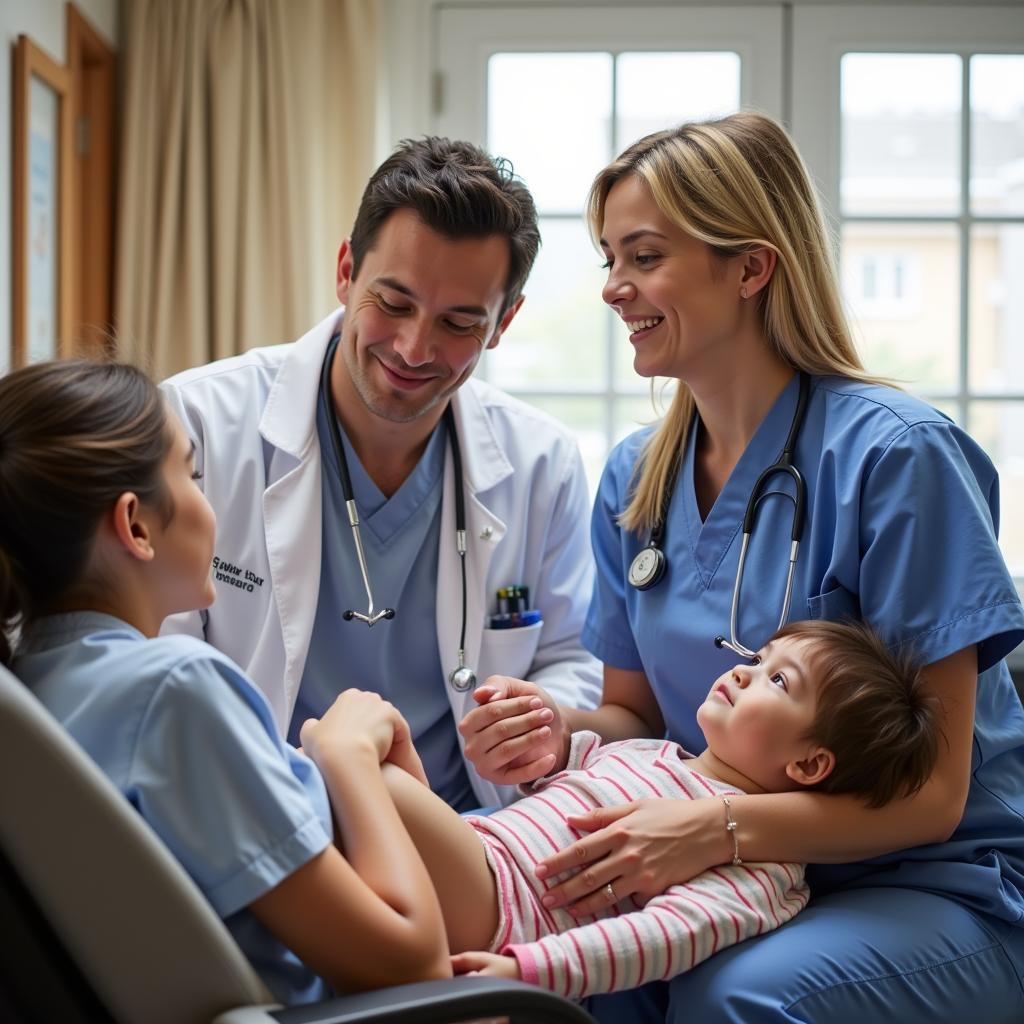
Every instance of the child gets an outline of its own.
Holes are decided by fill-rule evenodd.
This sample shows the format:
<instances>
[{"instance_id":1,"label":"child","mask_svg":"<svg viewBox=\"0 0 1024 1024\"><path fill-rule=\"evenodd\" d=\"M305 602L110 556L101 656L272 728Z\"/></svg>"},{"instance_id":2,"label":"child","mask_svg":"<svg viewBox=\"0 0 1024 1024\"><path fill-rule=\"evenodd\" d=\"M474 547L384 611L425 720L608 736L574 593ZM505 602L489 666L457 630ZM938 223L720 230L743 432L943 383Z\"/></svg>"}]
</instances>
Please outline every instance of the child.
<instances>
[{"instance_id":1,"label":"child","mask_svg":"<svg viewBox=\"0 0 1024 1024\"><path fill-rule=\"evenodd\" d=\"M212 511L195 482L191 443L155 387L142 373L128 366L65 362L33 365L0 379L0 655L127 797L188 871L277 999L287 1004L325 998L328 984L345 991L450 975L442 918L430 880L388 797L380 767L386 757L413 777L424 778L403 719L377 696L349 690L322 719L302 729L303 756L278 738L267 701L229 659L193 637L155 635L166 614L209 605L214 593L210 579L215 524ZM13 661L6 636L19 628L21 635Z\"/></svg>"},{"instance_id":2,"label":"child","mask_svg":"<svg viewBox=\"0 0 1024 1024\"><path fill-rule=\"evenodd\" d=\"M738 665L715 681L697 716L708 746L697 758L664 740L632 740L604 744L591 732L574 733L566 769L534 783L530 796L488 817L461 819L396 770L387 776L392 795L438 889L453 951L478 950L453 957L455 971L525 979L573 998L632 987L678 974L727 946L778 927L804 907L809 896L801 864L743 863L729 795L811 788L858 795L871 807L919 790L933 769L938 742L935 714L911 659L892 655L865 626L805 621L782 628L750 664ZM665 797L675 799L719 798L733 860L642 903L617 900L613 883L605 886L608 908L585 923L544 905L544 890L558 879L537 879L537 862L578 839L565 817L624 802Z\"/></svg>"}]
</instances>

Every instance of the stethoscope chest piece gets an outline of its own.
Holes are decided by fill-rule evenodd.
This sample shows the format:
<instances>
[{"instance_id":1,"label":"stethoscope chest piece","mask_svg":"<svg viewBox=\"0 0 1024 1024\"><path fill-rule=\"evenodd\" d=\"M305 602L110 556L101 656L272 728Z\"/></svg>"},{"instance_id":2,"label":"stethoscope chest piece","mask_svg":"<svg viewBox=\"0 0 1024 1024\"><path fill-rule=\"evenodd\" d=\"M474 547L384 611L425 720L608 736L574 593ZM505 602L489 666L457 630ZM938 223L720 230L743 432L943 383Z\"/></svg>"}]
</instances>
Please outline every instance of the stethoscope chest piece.
<instances>
[{"instance_id":1,"label":"stethoscope chest piece","mask_svg":"<svg viewBox=\"0 0 1024 1024\"><path fill-rule=\"evenodd\" d=\"M452 670L448 680L453 689L459 692L466 692L475 687L476 683L476 677L475 672L470 668L463 665Z\"/></svg>"},{"instance_id":2,"label":"stethoscope chest piece","mask_svg":"<svg viewBox=\"0 0 1024 1024\"><path fill-rule=\"evenodd\" d=\"M651 544L640 551L633 559L628 571L628 580L633 587L641 591L649 589L656 585L664 575L666 564L665 555L659 547Z\"/></svg>"}]
</instances>

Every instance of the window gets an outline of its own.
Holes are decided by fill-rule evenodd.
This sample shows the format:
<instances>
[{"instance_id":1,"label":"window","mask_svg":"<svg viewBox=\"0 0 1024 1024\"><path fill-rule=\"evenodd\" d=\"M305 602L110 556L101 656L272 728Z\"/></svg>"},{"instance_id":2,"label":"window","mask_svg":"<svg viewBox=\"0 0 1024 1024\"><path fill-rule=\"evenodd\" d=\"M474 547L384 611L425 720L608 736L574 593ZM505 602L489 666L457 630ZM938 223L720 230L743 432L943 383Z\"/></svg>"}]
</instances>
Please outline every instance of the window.
<instances>
[{"instance_id":1,"label":"window","mask_svg":"<svg viewBox=\"0 0 1024 1024\"><path fill-rule=\"evenodd\" d=\"M1024 582L1024 317L1024 43L1024 22L1017 7L973 4L935 6L911 2L885 8L852 4L583 7L484 8L441 6L434 21L445 96L433 125L443 133L472 138L511 158L539 199L544 245L519 321L482 368L493 382L547 409L578 430L593 485L610 444L637 424L655 418L645 383L632 374L625 333L600 302L601 273L580 216L587 185L608 157L641 134L697 115L750 106L785 120L825 200L837 236L844 293L868 369L896 379L967 427L996 463L1002 480L1001 543L1014 574Z\"/></svg>"},{"instance_id":2,"label":"window","mask_svg":"<svg viewBox=\"0 0 1024 1024\"><path fill-rule=\"evenodd\" d=\"M650 383L634 374L627 330L601 298L603 257L593 245L582 216L586 195L595 174L629 143L649 133L691 119L730 113L746 103L779 114L781 40L779 12L744 9L727 13L696 7L677 10L636 6L628 10L532 9L529 19L492 10L441 10L439 29L446 93L439 130L481 141L492 153L509 158L537 201L543 243L526 290L527 298L507 338L485 357L479 373L506 390L549 412L576 430L592 490L612 445L639 426L654 420L669 394L667 383L655 381L653 405ZM598 24L602 39L589 42L579 26Z\"/></svg>"},{"instance_id":3,"label":"window","mask_svg":"<svg viewBox=\"0 0 1024 1024\"><path fill-rule=\"evenodd\" d=\"M971 53L844 53L840 63L840 207L844 290L867 366L876 372L902 380L912 390L950 409L992 456L1001 470L1004 508L1020 508L1024 494L1024 304L1006 282L1024 278L1024 55ZM1015 574L1024 577L1024 516L1006 517L1000 531L1004 551Z\"/></svg>"},{"instance_id":4,"label":"window","mask_svg":"<svg viewBox=\"0 0 1024 1024\"><path fill-rule=\"evenodd\" d=\"M897 247L893 250L886 249L876 234L872 233L867 239L858 241L857 237L846 237L843 250L844 290L855 312L863 319L909 318L919 311L921 299L920 284L920 263L916 252Z\"/></svg>"},{"instance_id":5,"label":"window","mask_svg":"<svg viewBox=\"0 0 1024 1024\"><path fill-rule=\"evenodd\" d=\"M1001 546L1019 585L1024 582L1024 354L1024 296L1009 284L1024 279L1024 23L1018 10L983 5L890 7L880 22L878 8L844 3L831 8L794 8L791 129L823 193L840 241L840 262L845 296L868 369L893 377L965 426L996 463L1001 479ZM865 294L874 273L874 295Z\"/></svg>"},{"instance_id":6,"label":"window","mask_svg":"<svg viewBox=\"0 0 1024 1024\"><path fill-rule=\"evenodd\" d=\"M486 375L504 388L575 426L591 483L595 487L611 444L654 417L645 382L633 373L627 332L620 320L601 300L603 258L593 245L583 219L583 206L593 175L631 140L686 119L731 112L739 108L740 57L731 52L579 53L500 53L490 56L488 68L488 149L509 159L530 186L537 204L543 244L511 339L486 355ZM535 112L543 108L547 115L539 124Z\"/></svg>"}]
</instances>

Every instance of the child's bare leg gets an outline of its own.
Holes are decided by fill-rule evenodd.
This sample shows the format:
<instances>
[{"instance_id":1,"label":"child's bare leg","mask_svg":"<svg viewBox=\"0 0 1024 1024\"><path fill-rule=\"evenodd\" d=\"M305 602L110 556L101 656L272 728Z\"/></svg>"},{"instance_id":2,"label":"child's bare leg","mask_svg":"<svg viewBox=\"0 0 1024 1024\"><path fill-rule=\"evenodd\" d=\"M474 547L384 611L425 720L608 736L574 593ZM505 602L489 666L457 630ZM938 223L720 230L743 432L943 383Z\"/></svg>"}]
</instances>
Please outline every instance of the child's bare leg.
<instances>
[{"instance_id":1,"label":"child's bare leg","mask_svg":"<svg viewBox=\"0 0 1024 1024\"><path fill-rule=\"evenodd\" d=\"M498 905L495 881L486 859L482 843L472 827L436 795L400 768L386 763L383 767L384 779L400 816L424 862L438 895L452 953L487 949L498 926Z\"/></svg>"}]
</instances>

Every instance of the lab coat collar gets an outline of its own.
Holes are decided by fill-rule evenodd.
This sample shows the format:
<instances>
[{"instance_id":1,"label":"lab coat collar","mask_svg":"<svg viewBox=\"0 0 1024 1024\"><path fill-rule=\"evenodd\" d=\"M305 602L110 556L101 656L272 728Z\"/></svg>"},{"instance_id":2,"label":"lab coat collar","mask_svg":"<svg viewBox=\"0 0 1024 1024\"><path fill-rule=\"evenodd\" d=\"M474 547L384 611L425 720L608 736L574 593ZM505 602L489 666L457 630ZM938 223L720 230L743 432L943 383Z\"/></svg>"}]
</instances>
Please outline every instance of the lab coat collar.
<instances>
[{"instance_id":1,"label":"lab coat collar","mask_svg":"<svg viewBox=\"0 0 1024 1024\"><path fill-rule=\"evenodd\" d=\"M343 309L337 309L293 344L270 389L260 423L260 434L268 443L300 460L306 458L317 439L316 414L321 369L329 340L341 327Z\"/></svg>"},{"instance_id":2,"label":"lab coat collar","mask_svg":"<svg viewBox=\"0 0 1024 1024\"><path fill-rule=\"evenodd\" d=\"M453 397L452 401L462 458L464 476L468 492L472 494L480 494L492 488L513 473L513 468L495 432L492 422L485 409L483 400L491 388L487 384L470 380L463 384Z\"/></svg>"}]
</instances>

